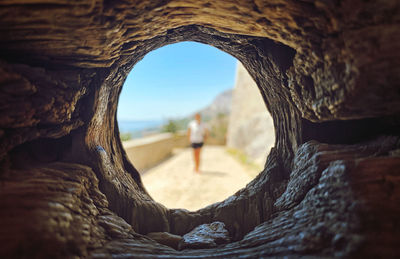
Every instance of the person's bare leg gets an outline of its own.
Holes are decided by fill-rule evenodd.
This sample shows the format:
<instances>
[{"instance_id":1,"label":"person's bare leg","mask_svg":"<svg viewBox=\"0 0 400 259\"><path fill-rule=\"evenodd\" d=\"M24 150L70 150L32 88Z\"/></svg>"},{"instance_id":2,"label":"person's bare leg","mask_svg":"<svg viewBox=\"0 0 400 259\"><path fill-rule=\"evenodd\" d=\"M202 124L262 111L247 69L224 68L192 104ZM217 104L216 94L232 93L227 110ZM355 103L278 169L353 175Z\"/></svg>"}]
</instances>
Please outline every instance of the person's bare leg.
<instances>
[{"instance_id":1,"label":"person's bare leg","mask_svg":"<svg viewBox=\"0 0 400 259\"><path fill-rule=\"evenodd\" d=\"M195 165L194 168L194 172L196 169L196 150L197 149L193 148L193 160Z\"/></svg>"},{"instance_id":2,"label":"person's bare leg","mask_svg":"<svg viewBox=\"0 0 400 259\"><path fill-rule=\"evenodd\" d=\"M201 148L196 148L195 150L194 148L194 152L195 168L195 172L199 172L200 160L200 154Z\"/></svg>"}]
</instances>

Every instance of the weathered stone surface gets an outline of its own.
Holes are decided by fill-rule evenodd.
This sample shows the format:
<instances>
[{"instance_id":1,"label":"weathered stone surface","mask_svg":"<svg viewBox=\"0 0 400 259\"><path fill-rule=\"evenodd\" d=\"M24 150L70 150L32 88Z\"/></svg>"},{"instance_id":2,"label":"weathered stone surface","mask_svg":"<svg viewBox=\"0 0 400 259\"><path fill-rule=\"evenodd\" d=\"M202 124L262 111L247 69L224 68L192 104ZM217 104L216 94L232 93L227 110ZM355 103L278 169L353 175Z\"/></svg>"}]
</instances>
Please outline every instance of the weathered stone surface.
<instances>
[{"instance_id":1,"label":"weathered stone surface","mask_svg":"<svg viewBox=\"0 0 400 259\"><path fill-rule=\"evenodd\" d=\"M303 198L294 203L290 210L271 204L263 214L269 218L248 232L244 237L237 241L214 249L198 250L183 250L184 254L166 251L153 253L167 253L172 257L188 257L192 256L211 257L217 257L240 256L246 258L262 257L270 256L311 255L320 257L333 256L341 257L354 254L373 257L381 255L392 257L396 252L398 241L393 237L399 235L399 231L396 226L398 211L398 198L396 186L400 184L398 170L400 161L399 157L384 157L389 150L399 145L399 138L388 138L359 145L348 146L344 145L337 149L337 145L327 145L314 142L305 144L303 150L310 146L314 146L313 156L318 157L303 167L308 170L314 168L321 172L312 185L308 184L301 175L293 174L291 181L299 182L298 190L308 190ZM130 240L131 245L125 244L124 254L140 257L142 249L147 249L146 245L133 246ZM250 196L249 200L242 203L250 207L259 202L256 198ZM376 240L376 235L380 235L379 246L373 244ZM329 157L341 159L325 163ZM362 150L363 156L353 152L357 149ZM376 220L381 217L385 217L385 223ZM390 170L390 175L378 173ZM303 156L299 151L295 160L300 161L298 156ZM250 220L249 214L244 214L245 219ZM213 211L217 212L222 209L218 206ZM181 214L180 223L185 224ZM274 181L269 181L269 185L274 185ZM194 222L192 217L188 222ZM370 227L365 229L365 223ZM368 178L362 177L367 173ZM384 143L382 150L380 143ZM378 229L383 231L378 234ZM231 209L232 214L236 213Z\"/></svg>"},{"instance_id":2,"label":"weathered stone surface","mask_svg":"<svg viewBox=\"0 0 400 259\"><path fill-rule=\"evenodd\" d=\"M10 258L22 255L27 255L38 258L51 257L88 256L88 247L99 248L105 243L105 235L114 228L103 229L100 222L104 221L103 214L112 214L108 211L106 198L97 188L98 181L91 169L86 166L76 164L54 163L46 166L22 170L10 170L7 177L2 177L2 187L0 191L0 203L1 209L0 213L2 234L0 236L1 241L0 255ZM123 235L124 231L118 230L119 235Z\"/></svg>"},{"instance_id":3,"label":"weathered stone surface","mask_svg":"<svg viewBox=\"0 0 400 259\"><path fill-rule=\"evenodd\" d=\"M399 257L399 156L400 105L399 26L400 1L392 0L362 1L260 1L256 0L200 1L182 0L164 1L42 1L6 1L0 3L0 237L0 257L98 257L168 257L177 258L299 256L332 257L390 257ZM120 142L116 117L118 96L126 76L135 64L150 51L168 44L187 40L196 41L212 45L238 58L254 79L274 121L276 140L262 173L242 190L226 200L198 211L170 210L152 200L146 191L135 168L128 160ZM199 225L216 221L224 222L231 236L231 243L214 249L188 249L181 251L160 244L143 235L152 232L166 232L183 235Z\"/></svg>"},{"instance_id":4,"label":"weathered stone surface","mask_svg":"<svg viewBox=\"0 0 400 259\"><path fill-rule=\"evenodd\" d=\"M386 153L395 147L398 140L396 137L381 137L376 140L356 145L330 145L322 144L312 141L305 143L298 150L294 162L294 167L285 191L277 200L275 204L279 209L289 209L302 200L311 187L315 185L320 177L322 170L326 168L332 161L353 159L369 156L378 156Z\"/></svg>"},{"instance_id":5,"label":"weathered stone surface","mask_svg":"<svg viewBox=\"0 0 400 259\"><path fill-rule=\"evenodd\" d=\"M208 224L202 224L183 236L183 238L179 244L179 250L186 249L190 249L211 248L216 247L217 245L229 243L230 240L229 236L229 232L225 228L225 224L221 222L215 222Z\"/></svg>"},{"instance_id":6,"label":"weathered stone surface","mask_svg":"<svg viewBox=\"0 0 400 259\"><path fill-rule=\"evenodd\" d=\"M145 235L161 244L177 249L179 244L182 240L182 236L176 235L166 232L152 232Z\"/></svg>"}]
</instances>

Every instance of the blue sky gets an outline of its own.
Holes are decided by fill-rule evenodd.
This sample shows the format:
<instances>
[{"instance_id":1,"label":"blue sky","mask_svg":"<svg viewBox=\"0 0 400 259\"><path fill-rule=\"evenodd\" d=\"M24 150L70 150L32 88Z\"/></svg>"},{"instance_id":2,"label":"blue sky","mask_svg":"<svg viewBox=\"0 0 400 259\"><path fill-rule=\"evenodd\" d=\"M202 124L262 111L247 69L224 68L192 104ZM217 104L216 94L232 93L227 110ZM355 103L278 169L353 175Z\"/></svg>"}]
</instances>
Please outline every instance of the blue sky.
<instances>
[{"instance_id":1,"label":"blue sky","mask_svg":"<svg viewBox=\"0 0 400 259\"><path fill-rule=\"evenodd\" d=\"M149 53L139 62L135 66L129 74L125 82L119 100L118 111L117 116L118 120L158 120L163 119L176 118L189 115L211 103L214 97L223 91L232 88L234 85L236 66L236 59L228 54L208 45L192 42L183 42L165 46Z\"/></svg>"}]
</instances>

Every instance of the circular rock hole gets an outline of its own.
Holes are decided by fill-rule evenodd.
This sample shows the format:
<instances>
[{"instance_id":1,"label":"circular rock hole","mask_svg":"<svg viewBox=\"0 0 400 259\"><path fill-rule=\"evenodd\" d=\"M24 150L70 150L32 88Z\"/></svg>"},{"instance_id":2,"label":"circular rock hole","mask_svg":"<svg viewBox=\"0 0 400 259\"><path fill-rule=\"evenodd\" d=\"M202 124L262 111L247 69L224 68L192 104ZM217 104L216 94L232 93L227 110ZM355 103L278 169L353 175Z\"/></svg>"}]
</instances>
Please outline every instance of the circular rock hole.
<instances>
[{"instance_id":1,"label":"circular rock hole","mask_svg":"<svg viewBox=\"0 0 400 259\"><path fill-rule=\"evenodd\" d=\"M263 99L256 84L241 63L226 53L208 45L192 42L183 42L166 46L151 52L133 68L126 80L119 98L118 119L121 139L128 157L140 173L145 187L154 199L170 208L184 208L190 210L197 210L209 204L221 201L242 188L262 170L265 160L275 140L272 118L266 109ZM199 173L194 172L193 150L190 146L187 135L187 128L195 113L200 113L208 131L206 143L201 152L201 165Z\"/></svg>"}]
</instances>

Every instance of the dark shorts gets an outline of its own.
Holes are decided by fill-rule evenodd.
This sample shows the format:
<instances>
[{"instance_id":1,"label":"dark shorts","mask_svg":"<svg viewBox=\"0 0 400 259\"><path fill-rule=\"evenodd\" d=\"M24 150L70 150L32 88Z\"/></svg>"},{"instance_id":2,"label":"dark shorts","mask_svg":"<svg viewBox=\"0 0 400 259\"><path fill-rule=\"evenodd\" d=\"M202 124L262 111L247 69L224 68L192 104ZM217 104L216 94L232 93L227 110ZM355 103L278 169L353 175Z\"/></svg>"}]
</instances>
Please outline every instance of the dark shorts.
<instances>
[{"instance_id":1,"label":"dark shorts","mask_svg":"<svg viewBox=\"0 0 400 259\"><path fill-rule=\"evenodd\" d=\"M192 148L197 149L197 148L201 148L202 147L204 143L202 142L200 143L191 143Z\"/></svg>"}]
</instances>

